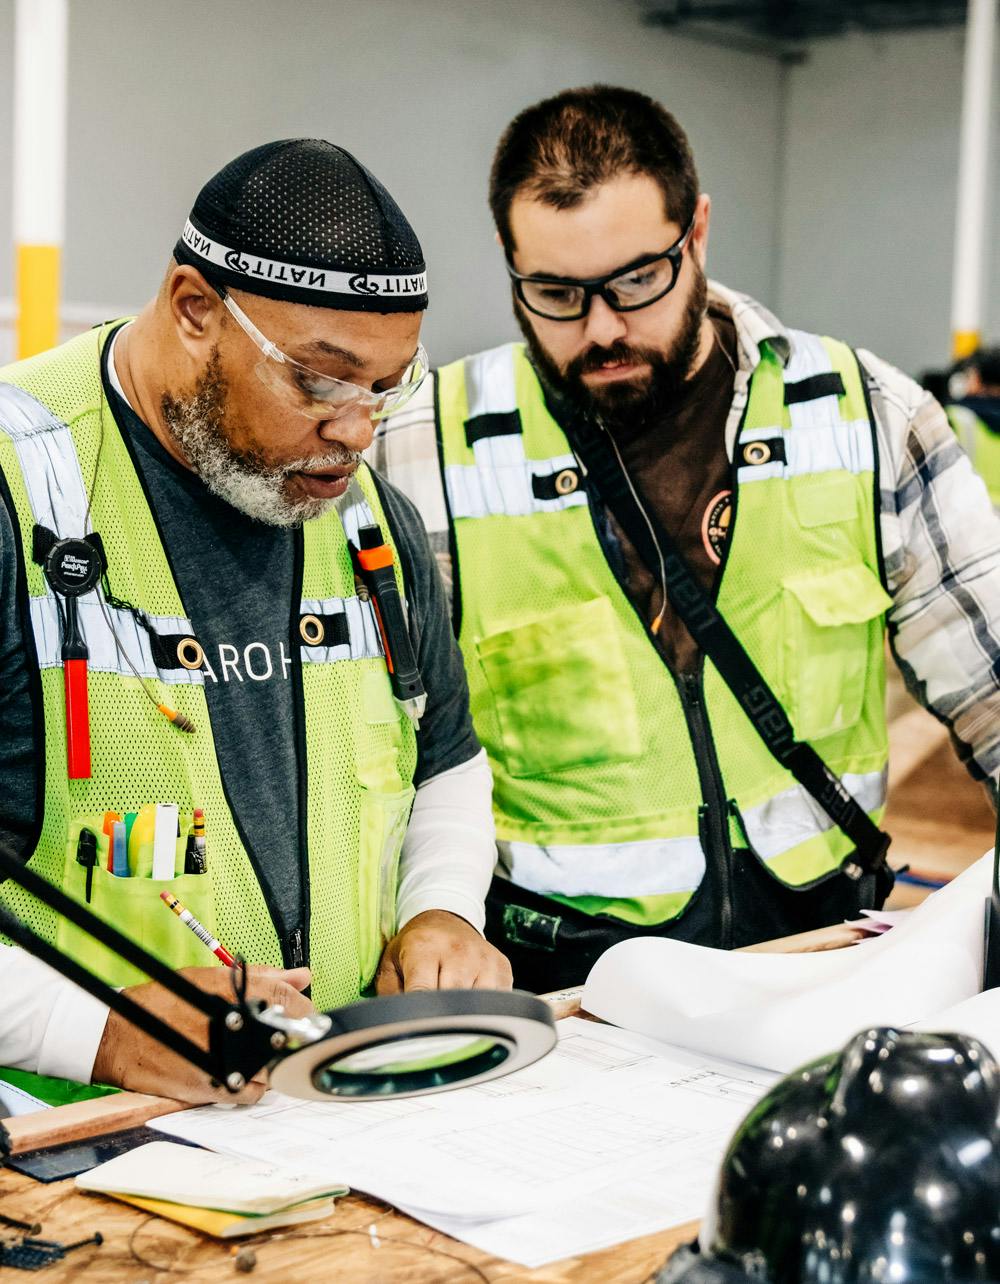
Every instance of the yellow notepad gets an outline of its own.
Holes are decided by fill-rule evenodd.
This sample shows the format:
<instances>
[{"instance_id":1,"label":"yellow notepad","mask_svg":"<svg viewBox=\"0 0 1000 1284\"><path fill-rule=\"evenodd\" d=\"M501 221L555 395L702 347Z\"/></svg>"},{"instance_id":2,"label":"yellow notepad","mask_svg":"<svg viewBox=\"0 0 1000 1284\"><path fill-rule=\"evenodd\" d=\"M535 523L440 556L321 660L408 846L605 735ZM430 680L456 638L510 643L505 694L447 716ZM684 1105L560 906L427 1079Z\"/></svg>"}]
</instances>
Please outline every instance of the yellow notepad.
<instances>
[{"instance_id":1,"label":"yellow notepad","mask_svg":"<svg viewBox=\"0 0 1000 1284\"><path fill-rule=\"evenodd\" d=\"M267 1215L245 1215L113 1192L106 1192L112 1197L150 1213L179 1223L216 1238L229 1239L322 1219L334 1212L334 1199L326 1197Z\"/></svg>"},{"instance_id":2,"label":"yellow notepad","mask_svg":"<svg viewBox=\"0 0 1000 1284\"><path fill-rule=\"evenodd\" d=\"M266 1162L228 1156L171 1142L159 1141L141 1146L76 1177L76 1185L81 1189L125 1197L135 1197L230 1214L264 1216L287 1212L304 1204L345 1194L347 1187L313 1175Z\"/></svg>"}]
</instances>

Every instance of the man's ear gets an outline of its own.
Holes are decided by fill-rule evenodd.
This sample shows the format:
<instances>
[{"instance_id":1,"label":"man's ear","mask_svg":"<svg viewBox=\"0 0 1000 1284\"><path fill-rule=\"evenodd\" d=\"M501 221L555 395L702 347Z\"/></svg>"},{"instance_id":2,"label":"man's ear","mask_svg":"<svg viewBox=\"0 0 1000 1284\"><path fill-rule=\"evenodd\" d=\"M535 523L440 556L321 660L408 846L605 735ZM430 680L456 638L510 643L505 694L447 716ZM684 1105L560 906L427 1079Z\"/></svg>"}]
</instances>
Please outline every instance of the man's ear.
<instances>
[{"instance_id":1,"label":"man's ear","mask_svg":"<svg viewBox=\"0 0 1000 1284\"><path fill-rule=\"evenodd\" d=\"M166 299L179 341L192 358L203 361L216 343L222 320L223 305L220 296L195 267L182 263L173 269L167 282Z\"/></svg>"},{"instance_id":2,"label":"man's ear","mask_svg":"<svg viewBox=\"0 0 1000 1284\"><path fill-rule=\"evenodd\" d=\"M706 193L702 193L697 200L694 218L694 227L691 239L691 245L696 258L700 266L704 271L707 255L711 207L711 197Z\"/></svg>"}]
</instances>

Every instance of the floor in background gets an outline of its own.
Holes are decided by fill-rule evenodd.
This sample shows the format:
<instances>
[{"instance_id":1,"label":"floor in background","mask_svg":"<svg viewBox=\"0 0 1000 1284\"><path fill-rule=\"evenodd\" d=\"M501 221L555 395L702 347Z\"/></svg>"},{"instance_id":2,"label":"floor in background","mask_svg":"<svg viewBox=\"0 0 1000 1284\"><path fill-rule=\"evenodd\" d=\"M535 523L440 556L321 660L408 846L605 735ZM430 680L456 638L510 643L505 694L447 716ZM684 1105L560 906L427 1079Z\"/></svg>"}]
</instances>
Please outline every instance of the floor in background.
<instances>
[{"instance_id":1,"label":"floor in background","mask_svg":"<svg viewBox=\"0 0 1000 1284\"><path fill-rule=\"evenodd\" d=\"M890 722L890 780L885 827L894 839L889 854L893 868L908 863L914 873L941 881L954 877L993 846L995 818L983 786L971 778L956 757L944 728L909 697L891 661L888 703ZM928 890L899 882L888 904L899 907L918 903Z\"/></svg>"}]
</instances>

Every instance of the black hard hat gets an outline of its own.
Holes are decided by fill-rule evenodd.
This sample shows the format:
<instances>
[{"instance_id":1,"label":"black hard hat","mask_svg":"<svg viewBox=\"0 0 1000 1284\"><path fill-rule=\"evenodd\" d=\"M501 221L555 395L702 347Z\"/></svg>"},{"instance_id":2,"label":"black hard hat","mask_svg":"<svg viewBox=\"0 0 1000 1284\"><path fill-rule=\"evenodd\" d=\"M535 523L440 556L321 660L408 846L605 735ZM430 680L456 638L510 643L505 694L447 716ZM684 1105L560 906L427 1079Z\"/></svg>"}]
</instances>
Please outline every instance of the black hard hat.
<instances>
[{"instance_id":1,"label":"black hard hat","mask_svg":"<svg viewBox=\"0 0 1000 1284\"><path fill-rule=\"evenodd\" d=\"M680 1250L659 1275L658 1284L957 1284L1000 1282L1000 1067L979 1040L965 1036L879 1029L857 1035L845 1048L786 1077L752 1109L735 1134L722 1164L714 1205L698 1236L702 1251Z\"/></svg>"}]
</instances>

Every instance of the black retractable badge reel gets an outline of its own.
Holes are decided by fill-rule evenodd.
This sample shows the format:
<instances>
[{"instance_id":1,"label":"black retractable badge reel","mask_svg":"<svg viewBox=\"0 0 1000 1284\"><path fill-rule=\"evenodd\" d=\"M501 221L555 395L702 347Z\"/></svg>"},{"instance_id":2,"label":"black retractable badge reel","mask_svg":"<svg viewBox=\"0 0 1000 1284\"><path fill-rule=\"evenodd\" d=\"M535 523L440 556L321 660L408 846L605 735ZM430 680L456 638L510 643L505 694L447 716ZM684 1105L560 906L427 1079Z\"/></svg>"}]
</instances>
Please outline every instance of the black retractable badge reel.
<instances>
[{"instance_id":1,"label":"black retractable badge reel","mask_svg":"<svg viewBox=\"0 0 1000 1284\"><path fill-rule=\"evenodd\" d=\"M69 537L61 539L46 527L35 525L33 532L33 560L42 567L46 580L56 595L60 621L60 652L64 673L67 762L67 771L69 779L88 779L91 774L87 671L88 649L80 629L77 598L96 588L107 568L107 560L99 533L93 532L81 538Z\"/></svg>"}]
</instances>

